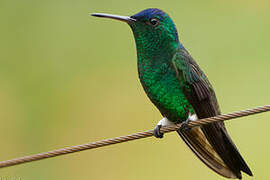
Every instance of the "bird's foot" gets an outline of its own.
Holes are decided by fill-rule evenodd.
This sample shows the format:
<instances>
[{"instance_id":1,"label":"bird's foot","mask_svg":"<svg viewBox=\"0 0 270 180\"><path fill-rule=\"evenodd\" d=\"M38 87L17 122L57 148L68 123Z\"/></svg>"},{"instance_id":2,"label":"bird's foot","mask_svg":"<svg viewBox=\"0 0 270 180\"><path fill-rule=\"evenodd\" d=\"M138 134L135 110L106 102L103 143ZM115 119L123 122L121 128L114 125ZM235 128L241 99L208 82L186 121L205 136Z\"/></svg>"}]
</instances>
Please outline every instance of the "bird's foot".
<instances>
[{"instance_id":1,"label":"bird's foot","mask_svg":"<svg viewBox=\"0 0 270 180\"><path fill-rule=\"evenodd\" d=\"M163 138L164 135L165 134L160 131L161 127L166 126L172 125L175 124L170 121L165 117L162 119L161 119L154 129L154 136L157 138Z\"/></svg>"},{"instance_id":2,"label":"bird's foot","mask_svg":"<svg viewBox=\"0 0 270 180\"><path fill-rule=\"evenodd\" d=\"M192 128L188 126L190 125L188 125L191 120L190 119L189 117L188 119L181 123L181 127L178 129L181 131L188 131Z\"/></svg>"},{"instance_id":3,"label":"bird's foot","mask_svg":"<svg viewBox=\"0 0 270 180\"><path fill-rule=\"evenodd\" d=\"M188 131L192 128L188 125L189 123L189 122L198 120L198 118L196 114L189 114L188 118L184 121L179 129L182 131Z\"/></svg>"},{"instance_id":4,"label":"bird's foot","mask_svg":"<svg viewBox=\"0 0 270 180\"><path fill-rule=\"evenodd\" d=\"M154 136L157 138L163 138L164 134L165 133L161 133L160 130L162 126L163 125L156 125L156 127L154 129Z\"/></svg>"}]
</instances>

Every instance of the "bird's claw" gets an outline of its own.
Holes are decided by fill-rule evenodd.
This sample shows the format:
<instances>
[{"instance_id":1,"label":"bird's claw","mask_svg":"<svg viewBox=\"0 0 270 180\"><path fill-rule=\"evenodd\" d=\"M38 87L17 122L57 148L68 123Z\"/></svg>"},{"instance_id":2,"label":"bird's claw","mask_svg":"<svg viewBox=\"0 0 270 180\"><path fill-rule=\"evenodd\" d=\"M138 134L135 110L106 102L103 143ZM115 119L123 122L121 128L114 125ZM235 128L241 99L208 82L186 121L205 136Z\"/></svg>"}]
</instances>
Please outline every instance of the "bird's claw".
<instances>
[{"instance_id":1,"label":"bird's claw","mask_svg":"<svg viewBox=\"0 0 270 180\"><path fill-rule=\"evenodd\" d=\"M192 128L188 125L191 120L189 118L182 123L180 128L178 129L181 131L188 131Z\"/></svg>"},{"instance_id":2,"label":"bird's claw","mask_svg":"<svg viewBox=\"0 0 270 180\"><path fill-rule=\"evenodd\" d=\"M163 125L156 125L156 127L154 129L154 136L157 138L163 138L164 134L165 133L161 133L160 130L162 126Z\"/></svg>"}]
</instances>

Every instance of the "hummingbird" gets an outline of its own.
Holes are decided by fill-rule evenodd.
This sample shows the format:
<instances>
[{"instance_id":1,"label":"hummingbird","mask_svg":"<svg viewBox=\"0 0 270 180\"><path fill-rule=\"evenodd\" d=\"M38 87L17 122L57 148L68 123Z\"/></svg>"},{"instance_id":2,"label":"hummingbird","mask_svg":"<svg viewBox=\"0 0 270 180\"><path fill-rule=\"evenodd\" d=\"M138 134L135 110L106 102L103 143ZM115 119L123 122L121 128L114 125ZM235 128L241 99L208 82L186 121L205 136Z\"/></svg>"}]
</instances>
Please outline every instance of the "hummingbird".
<instances>
[{"instance_id":1,"label":"hummingbird","mask_svg":"<svg viewBox=\"0 0 270 180\"><path fill-rule=\"evenodd\" d=\"M183 123L187 125L189 121L195 121L199 119L216 116L221 114L218 102L213 88L205 74L179 40L177 29L173 21L167 13L157 8L149 8L131 16L123 16L100 13L90 14L93 16L113 19L125 22L131 27L136 43L138 72L139 78L145 92L151 101L158 109L163 117L158 123L154 129L154 136L162 139L163 135L160 130L161 127L178 123ZM201 161L211 169L225 178L242 179L242 172L252 176L252 172L242 157L229 135L223 122L215 122L208 124L193 128L180 128L177 132L186 144Z\"/></svg>"}]
</instances>

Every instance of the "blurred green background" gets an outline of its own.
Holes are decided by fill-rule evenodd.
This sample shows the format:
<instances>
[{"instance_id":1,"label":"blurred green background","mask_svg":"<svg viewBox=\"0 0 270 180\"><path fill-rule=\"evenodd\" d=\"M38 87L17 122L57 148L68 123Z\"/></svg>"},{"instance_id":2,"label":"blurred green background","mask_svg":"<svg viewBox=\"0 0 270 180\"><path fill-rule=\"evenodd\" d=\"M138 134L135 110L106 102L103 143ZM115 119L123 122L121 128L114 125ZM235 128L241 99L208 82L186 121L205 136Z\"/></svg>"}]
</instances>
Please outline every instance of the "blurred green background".
<instances>
[{"instance_id":1,"label":"blurred green background","mask_svg":"<svg viewBox=\"0 0 270 180\"><path fill-rule=\"evenodd\" d=\"M103 139L153 128L161 118L159 112L150 102L144 93L137 76L135 43L130 28L124 23L111 20L100 19L88 16L88 13L99 12L113 13L123 15L132 15L145 8L156 7L167 11L176 23L181 40L206 73L215 88L223 113L249 108L269 103L270 31L270 2L266 0L251 1L225 1L217 0L193 1L187 0L175 1L131 1L55 0L37 1L31 0L13 1L1 0L0 5L1 24L0 33L1 38L0 45L0 125L0 161L12 158ZM197 159L175 133L169 133L161 140L149 138L102 148L12 167L0 169L0 178L20 178L24 180L63 179L98 180L117 179L121 180L168 179L224 179L213 172ZM258 115L227 122L228 130L241 152L253 171L254 178L243 175L245 179L269 179L270 144L269 137L270 113Z\"/></svg>"}]
</instances>

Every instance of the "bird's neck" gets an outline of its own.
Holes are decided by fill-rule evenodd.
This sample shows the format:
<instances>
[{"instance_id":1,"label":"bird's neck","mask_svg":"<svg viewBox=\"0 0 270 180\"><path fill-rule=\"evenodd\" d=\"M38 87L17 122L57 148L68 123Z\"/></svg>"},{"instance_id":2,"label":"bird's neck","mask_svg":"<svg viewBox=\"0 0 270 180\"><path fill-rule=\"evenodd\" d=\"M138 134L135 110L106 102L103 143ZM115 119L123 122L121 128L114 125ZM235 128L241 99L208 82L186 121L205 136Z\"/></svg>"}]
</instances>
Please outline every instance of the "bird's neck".
<instances>
[{"instance_id":1,"label":"bird's neck","mask_svg":"<svg viewBox=\"0 0 270 180\"><path fill-rule=\"evenodd\" d=\"M143 38L139 37L135 37L136 45L137 49L138 67L139 73L145 69L146 68L151 68L156 69L160 67L164 64L170 64L171 60L174 55L179 49L183 48L182 44L178 41L178 39L174 41L165 40L159 41L161 40L150 40Z\"/></svg>"},{"instance_id":2,"label":"bird's neck","mask_svg":"<svg viewBox=\"0 0 270 180\"><path fill-rule=\"evenodd\" d=\"M165 81L164 77L168 77L168 74L173 74L174 72L172 61L172 59L176 52L183 47L178 41L164 41L160 44L158 40L151 41L136 37L135 39L136 43L137 51L137 57L138 71L140 82L142 83L143 87L147 94L154 94L151 89L155 88L155 87L159 86L160 80Z\"/></svg>"}]
</instances>

